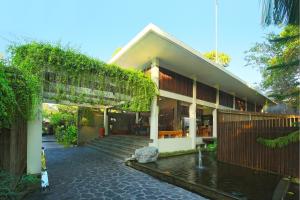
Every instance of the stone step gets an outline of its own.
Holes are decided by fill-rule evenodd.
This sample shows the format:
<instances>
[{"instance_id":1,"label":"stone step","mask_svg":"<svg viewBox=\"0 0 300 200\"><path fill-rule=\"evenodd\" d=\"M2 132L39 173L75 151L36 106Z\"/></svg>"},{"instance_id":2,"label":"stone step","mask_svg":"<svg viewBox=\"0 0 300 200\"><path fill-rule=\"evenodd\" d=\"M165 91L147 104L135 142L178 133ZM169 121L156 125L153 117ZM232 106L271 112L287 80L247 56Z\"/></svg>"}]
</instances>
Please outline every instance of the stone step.
<instances>
[{"instance_id":1,"label":"stone step","mask_svg":"<svg viewBox=\"0 0 300 200\"><path fill-rule=\"evenodd\" d=\"M124 135L111 135L107 137L116 138L121 138L127 140L132 140L141 141L150 142L150 139L147 137L140 136L128 135L130 136Z\"/></svg>"},{"instance_id":2,"label":"stone step","mask_svg":"<svg viewBox=\"0 0 300 200\"><path fill-rule=\"evenodd\" d=\"M116 143L131 145L144 146L149 144L149 141L147 140L136 140L128 138L123 137L125 138L123 138L110 136L108 136L101 139L99 139L97 140L102 140L111 141L115 143Z\"/></svg>"},{"instance_id":3,"label":"stone step","mask_svg":"<svg viewBox=\"0 0 300 200\"><path fill-rule=\"evenodd\" d=\"M131 156L123 154L122 154L110 151L104 148L101 148L97 146L89 144L87 144L87 146L96 150L104 153L111 156L116 157L120 159L124 160L129 157Z\"/></svg>"},{"instance_id":4,"label":"stone step","mask_svg":"<svg viewBox=\"0 0 300 200\"><path fill-rule=\"evenodd\" d=\"M88 144L104 149L114 152L120 153L126 155L132 155L134 151L135 150L126 150L122 148L119 148L119 147L107 144L98 142L91 142Z\"/></svg>"},{"instance_id":5,"label":"stone step","mask_svg":"<svg viewBox=\"0 0 300 200\"><path fill-rule=\"evenodd\" d=\"M144 147L149 145L150 140L148 138L135 136L134 136L112 135L114 136L107 136L103 138L98 138L88 142L87 146L96 150L104 153L121 159L124 160L127 158L131 157L134 153L136 149Z\"/></svg>"},{"instance_id":6,"label":"stone step","mask_svg":"<svg viewBox=\"0 0 300 200\"><path fill-rule=\"evenodd\" d=\"M114 147L130 151L136 151L134 150L141 147L137 145L126 145L117 143L113 143L112 141L103 140L99 139L101 140L94 140L90 141L90 143L95 144L99 144L105 146L114 146Z\"/></svg>"},{"instance_id":7,"label":"stone step","mask_svg":"<svg viewBox=\"0 0 300 200\"><path fill-rule=\"evenodd\" d=\"M135 142L133 141L117 140L108 139L104 138L106 139L97 139L93 141L98 142L100 142L105 143L119 145L117 146L131 147L136 149L139 148L146 146L148 146L148 143Z\"/></svg>"}]
</instances>

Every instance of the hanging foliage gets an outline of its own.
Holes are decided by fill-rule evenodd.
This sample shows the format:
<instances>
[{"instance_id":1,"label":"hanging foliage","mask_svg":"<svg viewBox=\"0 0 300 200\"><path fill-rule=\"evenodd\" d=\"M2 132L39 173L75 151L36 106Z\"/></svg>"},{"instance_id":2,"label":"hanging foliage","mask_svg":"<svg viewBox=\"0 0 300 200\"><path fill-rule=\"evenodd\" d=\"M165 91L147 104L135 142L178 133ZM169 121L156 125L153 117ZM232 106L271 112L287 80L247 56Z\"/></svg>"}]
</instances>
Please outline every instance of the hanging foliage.
<instances>
[{"instance_id":1,"label":"hanging foliage","mask_svg":"<svg viewBox=\"0 0 300 200\"><path fill-rule=\"evenodd\" d=\"M11 62L13 66L16 66L29 73L35 76L43 87L43 96L58 102L63 101L68 101L74 103L98 105L107 105L119 107L124 110L135 111L149 111L151 102L157 91L156 87L150 78L140 71L127 69L123 69L118 66L105 63L96 59L88 57L73 49L45 43L32 42L27 44L12 46L9 48L11 55ZM41 90L36 88L35 94L40 94Z\"/></svg>"},{"instance_id":2,"label":"hanging foliage","mask_svg":"<svg viewBox=\"0 0 300 200\"><path fill-rule=\"evenodd\" d=\"M40 101L38 96L36 96L36 92L40 86L39 85L36 78L27 72L15 67L8 66L2 61L0 64L0 94L1 98L0 99L0 128L9 128L12 122L17 115L21 117L26 120L31 118L36 102Z\"/></svg>"},{"instance_id":3,"label":"hanging foliage","mask_svg":"<svg viewBox=\"0 0 300 200\"><path fill-rule=\"evenodd\" d=\"M4 127L8 128L11 123L12 119L11 113L14 113L16 102L14 93L11 87L10 86L9 82L6 77L4 63L0 62L0 97L1 95L0 102L0 127Z\"/></svg>"},{"instance_id":4,"label":"hanging foliage","mask_svg":"<svg viewBox=\"0 0 300 200\"><path fill-rule=\"evenodd\" d=\"M257 138L257 142L269 148L282 148L292 143L295 143L300 141L300 134L299 130L292 132L285 136L279 137L273 139L269 139L263 138L261 137Z\"/></svg>"}]
</instances>

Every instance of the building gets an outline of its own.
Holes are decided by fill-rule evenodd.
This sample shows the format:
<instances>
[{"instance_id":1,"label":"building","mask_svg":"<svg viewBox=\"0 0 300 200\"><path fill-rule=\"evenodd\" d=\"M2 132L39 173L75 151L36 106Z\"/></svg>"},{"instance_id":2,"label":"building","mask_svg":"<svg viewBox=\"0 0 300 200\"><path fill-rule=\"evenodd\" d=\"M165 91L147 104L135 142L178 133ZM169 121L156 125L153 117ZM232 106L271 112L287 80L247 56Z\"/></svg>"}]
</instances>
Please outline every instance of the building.
<instances>
[{"instance_id":1,"label":"building","mask_svg":"<svg viewBox=\"0 0 300 200\"><path fill-rule=\"evenodd\" d=\"M271 101L265 96L231 73L223 67L203 57L200 53L169 34L163 31L153 24L149 24L115 55L110 59L109 63L114 63L125 68L131 68L138 69L150 74L151 78L157 85L159 89L159 95L153 100L150 114L145 113L137 114L135 122L144 121L144 125L142 125L152 141L151 146L158 147L160 152L168 152L172 151L193 149L205 139L217 137L217 110L220 109L261 112L264 104ZM113 125L109 125L109 119L104 122L106 130L113 129ZM107 116L106 112L103 116Z\"/></svg>"}]
</instances>

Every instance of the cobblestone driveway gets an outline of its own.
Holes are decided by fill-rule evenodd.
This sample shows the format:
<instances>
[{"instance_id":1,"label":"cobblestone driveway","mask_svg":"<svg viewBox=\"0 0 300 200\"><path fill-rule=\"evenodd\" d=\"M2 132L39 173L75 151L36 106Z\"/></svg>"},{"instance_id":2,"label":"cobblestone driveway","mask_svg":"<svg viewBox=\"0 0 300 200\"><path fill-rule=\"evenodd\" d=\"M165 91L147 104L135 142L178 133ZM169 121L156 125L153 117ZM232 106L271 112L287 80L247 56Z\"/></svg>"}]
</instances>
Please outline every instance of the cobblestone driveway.
<instances>
[{"instance_id":1,"label":"cobblestone driveway","mask_svg":"<svg viewBox=\"0 0 300 200\"><path fill-rule=\"evenodd\" d=\"M138 199L136 200L151 199L155 200L164 199L181 199L185 200L204 199L203 197L180 188L158 180L143 173L126 166L119 160L105 155L87 147L79 147L77 148L72 148L50 149L46 150L48 172L51 191L44 193L37 192L31 195L26 199L31 200L53 200L69 200L78 199L82 200L87 199L115 199L119 200L124 199Z\"/></svg>"}]
</instances>

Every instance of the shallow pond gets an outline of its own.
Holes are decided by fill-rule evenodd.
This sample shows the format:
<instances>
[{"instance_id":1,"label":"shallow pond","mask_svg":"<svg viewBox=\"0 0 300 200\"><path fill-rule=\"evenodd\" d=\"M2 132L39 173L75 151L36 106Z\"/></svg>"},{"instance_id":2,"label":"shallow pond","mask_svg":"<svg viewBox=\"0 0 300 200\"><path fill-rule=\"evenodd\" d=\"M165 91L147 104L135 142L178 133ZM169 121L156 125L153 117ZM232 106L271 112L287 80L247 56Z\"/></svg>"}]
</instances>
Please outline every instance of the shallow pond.
<instances>
[{"instance_id":1,"label":"shallow pond","mask_svg":"<svg viewBox=\"0 0 300 200\"><path fill-rule=\"evenodd\" d=\"M281 178L281 176L237 166L220 162L217 162L216 157L214 153L202 153L202 167L199 167L199 158L198 154L192 154L161 159L154 163L149 163L145 165L155 168L164 173L169 173L178 177L197 184L201 184L233 195L244 199L263 200L271 199L274 191Z\"/></svg>"}]
</instances>

